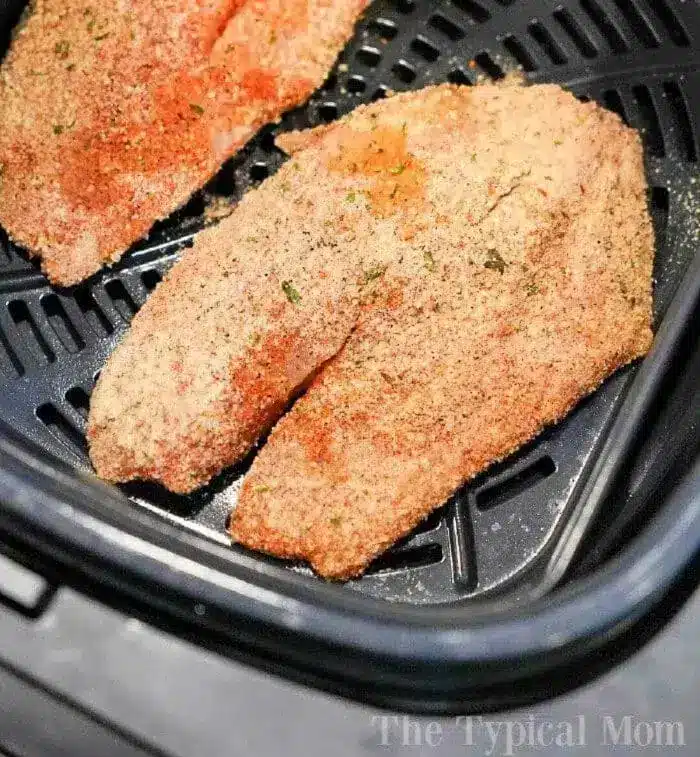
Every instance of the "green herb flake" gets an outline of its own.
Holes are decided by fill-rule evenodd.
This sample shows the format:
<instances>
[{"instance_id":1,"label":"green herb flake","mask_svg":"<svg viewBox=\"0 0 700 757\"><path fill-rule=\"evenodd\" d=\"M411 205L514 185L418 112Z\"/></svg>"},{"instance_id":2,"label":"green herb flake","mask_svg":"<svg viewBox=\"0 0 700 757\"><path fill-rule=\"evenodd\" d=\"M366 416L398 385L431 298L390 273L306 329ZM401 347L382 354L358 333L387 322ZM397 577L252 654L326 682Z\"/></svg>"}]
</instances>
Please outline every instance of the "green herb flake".
<instances>
[{"instance_id":1,"label":"green herb flake","mask_svg":"<svg viewBox=\"0 0 700 757\"><path fill-rule=\"evenodd\" d=\"M356 201L356 194L353 190L346 195L346 201L351 203Z\"/></svg>"},{"instance_id":2,"label":"green herb flake","mask_svg":"<svg viewBox=\"0 0 700 757\"><path fill-rule=\"evenodd\" d=\"M337 527L341 526L342 522L343 522L342 517L338 515L335 515L330 518L330 524L335 527Z\"/></svg>"},{"instance_id":3,"label":"green herb flake","mask_svg":"<svg viewBox=\"0 0 700 757\"><path fill-rule=\"evenodd\" d=\"M398 165L391 168L390 169L390 173L393 175L400 175L405 171L406 167L406 165L402 163Z\"/></svg>"},{"instance_id":4,"label":"green herb flake","mask_svg":"<svg viewBox=\"0 0 700 757\"><path fill-rule=\"evenodd\" d=\"M253 486L253 492L256 493L262 493L269 492L272 488L268 485L264 484L261 484Z\"/></svg>"},{"instance_id":5,"label":"green herb flake","mask_svg":"<svg viewBox=\"0 0 700 757\"><path fill-rule=\"evenodd\" d=\"M563 140L558 138L553 140L553 142L555 146L560 146L563 144Z\"/></svg>"},{"instance_id":6,"label":"green herb flake","mask_svg":"<svg viewBox=\"0 0 700 757\"><path fill-rule=\"evenodd\" d=\"M363 282L367 284L383 276L386 270L387 266L385 265L376 265L364 272L363 278Z\"/></svg>"},{"instance_id":7,"label":"green herb flake","mask_svg":"<svg viewBox=\"0 0 700 757\"><path fill-rule=\"evenodd\" d=\"M110 32L104 32L94 37L95 41L102 41L110 36Z\"/></svg>"},{"instance_id":8,"label":"green herb flake","mask_svg":"<svg viewBox=\"0 0 700 757\"><path fill-rule=\"evenodd\" d=\"M487 254L487 259L484 264L484 267L491 270L495 270L502 274L504 273L506 262L498 252L494 251L489 251Z\"/></svg>"},{"instance_id":9,"label":"green herb flake","mask_svg":"<svg viewBox=\"0 0 700 757\"><path fill-rule=\"evenodd\" d=\"M189 106L191 111L198 115L198 116L202 116L205 112L204 108L200 105L196 103L190 103Z\"/></svg>"},{"instance_id":10,"label":"green herb flake","mask_svg":"<svg viewBox=\"0 0 700 757\"><path fill-rule=\"evenodd\" d=\"M471 156L471 162L476 162L477 158L477 153L472 153Z\"/></svg>"},{"instance_id":11,"label":"green herb flake","mask_svg":"<svg viewBox=\"0 0 700 757\"><path fill-rule=\"evenodd\" d=\"M53 132L55 135L59 135L63 133L65 129L65 127L61 124L54 124L53 127Z\"/></svg>"},{"instance_id":12,"label":"green herb flake","mask_svg":"<svg viewBox=\"0 0 700 757\"><path fill-rule=\"evenodd\" d=\"M528 282L525 286L525 290L528 296L532 296L538 294L540 290L537 284L533 282Z\"/></svg>"},{"instance_id":13,"label":"green herb flake","mask_svg":"<svg viewBox=\"0 0 700 757\"><path fill-rule=\"evenodd\" d=\"M70 52L70 44L67 40L62 40L57 42L54 48L56 55L61 59L66 59Z\"/></svg>"},{"instance_id":14,"label":"green herb flake","mask_svg":"<svg viewBox=\"0 0 700 757\"><path fill-rule=\"evenodd\" d=\"M430 251L424 251L423 255L424 259L424 267L431 273L435 271L436 265L434 257Z\"/></svg>"},{"instance_id":15,"label":"green herb flake","mask_svg":"<svg viewBox=\"0 0 700 757\"><path fill-rule=\"evenodd\" d=\"M281 285L284 292L289 302L293 304L299 304L302 299L300 294L297 290L293 285L291 281L283 281Z\"/></svg>"}]
</instances>

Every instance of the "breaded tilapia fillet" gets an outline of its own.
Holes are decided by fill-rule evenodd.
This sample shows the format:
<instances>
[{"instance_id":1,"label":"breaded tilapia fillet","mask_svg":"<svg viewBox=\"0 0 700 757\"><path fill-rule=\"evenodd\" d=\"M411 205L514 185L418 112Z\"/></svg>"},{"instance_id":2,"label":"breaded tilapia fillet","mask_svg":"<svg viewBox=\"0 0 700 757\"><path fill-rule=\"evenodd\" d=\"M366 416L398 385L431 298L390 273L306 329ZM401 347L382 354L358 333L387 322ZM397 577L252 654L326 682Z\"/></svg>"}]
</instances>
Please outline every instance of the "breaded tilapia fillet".
<instances>
[{"instance_id":1,"label":"breaded tilapia fillet","mask_svg":"<svg viewBox=\"0 0 700 757\"><path fill-rule=\"evenodd\" d=\"M54 283L70 286L115 260L157 220L173 212L263 125L304 100L320 85L369 0L111 0L91 4L81 0L38 0L20 27L0 71L0 222L13 239L42 260L42 267Z\"/></svg>"},{"instance_id":2,"label":"breaded tilapia fillet","mask_svg":"<svg viewBox=\"0 0 700 757\"><path fill-rule=\"evenodd\" d=\"M550 85L526 87L433 87L363 107L334 124L277 140L293 157L259 189L248 194L230 218L201 236L135 319L132 330L109 361L94 395L90 419L91 456L99 474L112 481L153 478L178 491L188 491L240 457L279 414L294 392L315 374L307 392L275 427L247 477L231 523L231 536L245 545L281 556L307 559L320 574L337 579L352 576L444 502L459 485L560 418L616 368L645 353L651 342L651 276L653 245L639 137L613 114Z\"/></svg>"}]
</instances>

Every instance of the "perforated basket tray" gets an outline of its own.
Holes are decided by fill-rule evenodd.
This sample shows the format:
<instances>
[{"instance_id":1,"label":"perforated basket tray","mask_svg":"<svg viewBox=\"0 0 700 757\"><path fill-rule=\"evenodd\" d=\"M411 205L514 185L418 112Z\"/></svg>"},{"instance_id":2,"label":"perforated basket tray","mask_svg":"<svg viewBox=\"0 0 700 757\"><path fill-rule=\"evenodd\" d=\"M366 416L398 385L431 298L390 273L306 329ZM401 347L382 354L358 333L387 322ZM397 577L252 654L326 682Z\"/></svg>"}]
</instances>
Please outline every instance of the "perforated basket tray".
<instances>
[{"instance_id":1,"label":"perforated basket tray","mask_svg":"<svg viewBox=\"0 0 700 757\"><path fill-rule=\"evenodd\" d=\"M204 223L206 205L213 197L232 202L276 170L285 157L272 145L275 132L329 122L357 105L399 90L445 81L469 85L520 67L531 81L558 81L582 98L598 100L643 132L657 247L655 274L655 318L660 324L698 246L698 115L700 111L700 11L695 3L665 0L583 0L558 3L541 0L379 0L371 6L327 81L305 106L265 129L181 210L137 244L118 266L71 290L56 290L3 235L0 251L0 417L18 433L36 442L46 454L87 469L83 431L94 378L140 305ZM374 564L363 579L349 583L348 588L376 597L418 604L452 602L495 592L541 594L558 580L596 508L588 490L603 450L619 460L636 429L617 430L612 451L609 432L637 369L633 366L617 374L561 424L466 487L415 532ZM223 527L249 460L191 497L176 497L155 486L137 485L124 488L133 503L206 538L228 546ZM241 548L226 546L234 562ZM301 565L286 565L295 572L310 572Z\"/></svg>"}]
</instances>

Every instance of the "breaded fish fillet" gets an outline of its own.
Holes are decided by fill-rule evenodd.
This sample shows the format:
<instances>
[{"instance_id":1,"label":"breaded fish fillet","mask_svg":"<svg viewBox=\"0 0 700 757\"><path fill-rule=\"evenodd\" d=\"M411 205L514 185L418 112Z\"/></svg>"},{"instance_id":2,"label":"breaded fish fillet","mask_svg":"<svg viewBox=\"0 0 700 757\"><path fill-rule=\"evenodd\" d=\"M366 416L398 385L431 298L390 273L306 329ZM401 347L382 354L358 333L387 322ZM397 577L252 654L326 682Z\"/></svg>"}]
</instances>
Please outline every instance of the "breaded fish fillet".
<instances>
[{"instance_id":1,"label":"breaded fish fillet","mask_svg":"<svg viewBox=\"0 0 700 757\"><path fill-rule=\"evenodd\" d=\"M553 88L443 92L445 110L435 109L436 92L408 96L425 104L421 120L408 113L407 152L396 173L402 182L417 181L409 222L397 206L394 250L378 257L383 270L348 342L271 434L248 474L229 528L235 541L278 556L305 559L323 576L342 580L361 573L370 561L447 500L461 484L562 417L618 367L645 353L650 345L653 236L647 210L641 148L638 137L611 114ZM348 223L354 227L378 225L371 192L367 193L362 158L351 151L363 139L346 136L339 152L336 138L326 135L323 142L296 156L301 164L322 150L360 182L361 197L348 213ZM335 128L348 134L367 127L367 111ZM338 181L331 167L327 182ZM364 240L369 255L376 251Z\"/></svg>"},{"instance_id":2,"label":"breaded fish fillet","mask_svg":"<svg viewBox=\"0 0 700 757\"><path fill-rule=\"evenodd\" d=\"M13 239L42 260L42 267L54 283L70 286L115 260L157 220L173 212L263 125L306 99L321 83L369 0L111 0L91 4L81 0L38 0L20 27L0 71L0 222Z\"/></svg>"},{"instance_id":3,"label":"breaded fish fillet","mask_svg":"<svg viewBox=\"0 0 700 757\"><path fill-rule=\"evenodd\" d=\"M323 575L341 579L361 572L368 562L446 500L461 483L556 420L616 368L646 352L650 343L652 239L639 138L612 114L550 85L528 87L433 87L360 108L337 123L277 140L293 157L218 226L202 233L134 320L132 329L107 363L93 396L89 427L90 453L98 473L109 480L156 479L177 492L188 492L242 456L282 411L292 395L316 374L307 393L278 424L251 469L231 524L231 535L244 544L282 556L305 558Z\"/></svg>"}]
</instances>

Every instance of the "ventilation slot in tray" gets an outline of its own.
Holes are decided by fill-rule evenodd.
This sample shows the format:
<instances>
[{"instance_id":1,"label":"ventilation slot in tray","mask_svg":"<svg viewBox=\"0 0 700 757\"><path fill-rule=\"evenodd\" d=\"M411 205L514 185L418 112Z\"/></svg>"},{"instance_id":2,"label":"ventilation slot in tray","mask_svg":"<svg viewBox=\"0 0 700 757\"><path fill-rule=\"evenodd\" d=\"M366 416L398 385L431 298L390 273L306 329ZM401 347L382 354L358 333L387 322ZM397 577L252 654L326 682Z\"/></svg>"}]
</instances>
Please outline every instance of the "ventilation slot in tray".
<instances>
[{"instance_id":1,"label":"ventilation slot in tray","mask_svg":"<svg viewBox=\"0 0 700 757\"><path fill-rule=\"evenodd\" d=\"M84 435L81 430L75 427L58 409L53 403L44 403L36 409L36 416L52 434L56 438L63 443L67 445L82 456L87 455L87 448Z\"/></svg>"},{"instance_id":2,"label":"ventilation slot in tray","mask_svg":"<svg viewBox=\"0 0 700 757\"><path fill-rule=\"evenodd\" d=\"M366 82L363 76L357 75L353 75L348 79L346 87L348 91L354 94L358 94L363 92L366 88Z\"/></svg>"},{"instance_id":3,"label":"ventilation slot in tray","mask_svg":"<svg viewBox=\"0 0 700 757\"><path fill-rule=\"evenodd\" d=\"M661 23L667 32L672 42L678 46L684 47L690 45L690 40L684 28L671 9L666 0L650 0L649 4L659 19Z\"/></svg>"},{"instance_id":4,"label":"ventilation slot in tray","mask_svg":"<svg viewBox=\"0 0 700 757\"><path fill-rule=\"evenodd\" d=\"M121 280L117 279L113 279L105 282L105 290L112 301L118 313L125 322L129 323L138 310L138 308L132 297Z\"/></svg>"},{"instance_id":5,"label":"ventilation slot in tray","mask_svg":"<svg viewBox=\"0 0 700 757\"><path fill-rule=\"evenodd\" d=\"M672 112L675 123L675 133L681 150L682 158L693 163L697 161L697 147L694 139L687 107L685 99L677 83L671 81L664 83L663 90Z\"/></svg>"},{"instance_id":6,"label":"ventilation slot in tray","mask_svg":"<svg viewBox=\"0 0 700 757\"><path fill-rule=\"evenodd\" d=\"M60 341L68 352L75 353L81 351L85 346L85 342L66 312L66 311L57 295L53 294L48 294L41 298L41 306L48 321L51 327Z\"/></svg>"},{"instance_id":7,"label":"ventilation slot in tray","mask_svg":"<svg viewBox=\"0 0 700 757\"><path fill-rule=\"evenodd\" d=\"M249 172L250 180L255 184L262 182L268 177L270 172L267 164L263 162L255 162L250 168Z\"/></svg>"},{"instance_id":8,"label":"ventilation slot in tray","mask_svg":"<svg viewBox=\"0 0 700 757\"><path fill-rule=\"evenodd\" d=\"M154 290L161 281L162 280L162 276L158 270L154 269L143 271L141 275L141 280L144 286L149 292Z\"/></svg>"},{"instance_id":9,"label":"ventilation slot in tray","mask_svg":"<svg viewBox=\"0 0 700 757\"><path fill-rule=\"evenodd\" d=\"M88 393L81 387L73 387L66 392L65 399L68 403L82 418L86 420L88 416L90 399Z\"/></svg>"},{"instance_id":10,"label":"ventilation slot in tray","mask_svg":"<svg viewBox=\"0 0 700 757\"><path fill-rule=\"evenodd\" d=\"M53 363L56 359L55 353L46 340L29 309L26 303L22 300L13 300L8 305L8 310L17 330L19 339L27 350L38 363Z\"/></svg>"},{"instance_id":11,"label":"ventilation slot in tray","mask_svg":"<svg viewBox=\"0 0 700 757\"><path fill-rule=\"evenodd\" d=\"M631 30L643 45L648 48L655 48L659 46L659 41L653 29L637 8L633 0L613 0L628 23Z\"/></svg>"},{"instance_id":12,"label":"ventilation slot in tray","mask_svg":"<svg viewBox=\"0 0 700 757\"><path fill-rule=\"evenodd\" d=\"M453 5L458 8L468 16L471 21L478 23L482 23L490 19L490 13L483 7L479 4L470 0L453 0Z\"/></svg>"},{"instance_id":13,"label":"ventilation slot in tray","mask_svg":"<svg viewBox=\"0 0 700 757\"><path fill-rule=\"evenodd\" d=\"M502 69L487 52L481 52L474 56L474 61L491 79L496 80L503 79L505 75Z\"/></svg>"},{"instance_id":14,"label":"ventilation slot in tray","mask_svg":"<svg viewBox=\"0 0 700 757\"><path fill-rule=\"evenodd\" d=\"M595 0L581 0L580 4L582 9L588 16L610 47L611 52L618 54L628 52L629 48L622 35L619 29Z\"/></svg>"},{"instance_id":15,"label":"ventilation slot in tray","mask_svg":"<svg viewBox=\"0 0 700 757\"><path fill-rule=\"evenodd\" d=\"M25 372L25 368L16 353L1 326L0 327L0 368L5 375L17 378L23 376Z\"/></svg>"},{"instance_id":16,"label":"ventilation slot in tray","mask_svg":"<svg viewBox=\"0 0 700 757\"><path fill-rule=\"evenodd\" d=\"M380 85L373 93L370 99L372 103L378 100L383 99L389 94L390 88L386 85Z\"/></svg>"},{"instance_id":17,"label":"ventilation slot in tray","mask_svg":"<svg viewBox=\"0 0 700 757\"><path fill-rule=\"evenodd\" d=\"M74 289L73 296L76 303L85 319L98 337L106 337L113 333L114 327L97 303L91 291L86 286Z\"/></svg>"},{"instance_id":18,"label":"ventilation slot in tray","mask_svg":"<svg viewBox=\"0 0 700 757\"><path fill-rule=\"evenodd\" d=\"M377 35L385 41L389 41L395 37L398 32L396 24L391 20L383 18L378 18L371 22L369 26L369 30Z\"/></svg>"},{"instance_id":19,"label":"ventilation slot in tray","mask_svg":"<svg viewBox=\"0 0 700 757\"><path fill-rule=\"evenodd\" d=\"M459 68L451 70L447 77L448 82L459 85L469 85L473 83L471 79L464 69Z\"/></svg>"},{"instance_id":20,"label":"ventilation slot in tray","mask_svg":"<svg viewBox=\"0 0 700 757\"><path fill-rule=\"evenodd\" d=\"M434 530L439 527L442 521L443 514L442 511L438 510L429 515L426 519L415 528L411 534L413 536L429 532Z\"/></svg>"},{"instance_id":21,"label":"ventilation slot in tray","mask_svg":"<svg viewBox=\"0 0 700 757\"><path fill-rule=\"evenodd\" d=\"M617 90L611 89L605 91L602 97L604 106L619 115L625 123L629 124L629 122L621 96Z\"/></svg>"},{"instance_id":22,"label":"ventilation slot in tray","mask_svg":"<svg viewBox=\"0 0 700 757\"><path fill-rule=\"evenodd\" d=\"M552 63L556 65L561 65L567 62L565 55L552 35L542 23L536 20L532 20L528 26L528 31L530 35L538 44L542 50Z\"/></svg>"},{"instance_id":23,"label":"ventilation slot in tray","mask_svg":"<svg viewBox=\"0 0 700 757\"><path fill-rule=\"evenodd\" d=\"M443 550L439 544L429 544L398 550L393 550L382 556L372 563L367 573L370 575L379 573L408 570L433 565L443 560Z\"/></svg>"},{"instance_id":24,"label":"ventilation slot in tray","mask_svg":"<svg viewBox=\"0 0 700 757\"><path fill-rule=\"evenodd\" d=\"M538 69L537 64L528 50L518 39L511 35L509 35L503 38L502 43L505 49L522 68L527 72L532 72Z\"/></svg>"},{"instance_id":25,"label":"ventilation slot in tray","mask_svg":"<svg viewBox=\"0 0 700 757\"><path fill-rule=\"evenodd\" d=\"M433 62L437 60L440 54L439 50L428 40L425 38L420 36L411 42L411 49L428 62Z\"/></svg>"},{"instance_id":26,"label":"ventilation slot in tray","mask_svg":"<svg viewBox=\"0 0 700 757\"><path fill-rule=\"evenodd\" d=\"M332 102L327 102L320 105L318 109L318 117L322 122L329 123L338 118L338 108L336 104Z\"/></svg>"},{"instance_id":27,"label":"ventilation slot in tray","mask_svg":"<svg viewBox=\"0 0 700 757\"><path fill-rule=\"evenodd\" d=\"M413 13L416 9L416 0L392 0L392 3L398 12L402 14L407 15Z\"/></svg>"},{"instance_id":28,"label":"ventilation slot in tray","mask_svg":"<svg viewBox=\"0 0 700 757\"><path fill-rule=\"evenodd\" d=\"M497 506L515 497L536 485L550 476L556 471L556 465L551 457L545 456L520 471L513 476L491 486L484 487L476 493L476 505L481 510L487 510Z\"/></svg>"},{"instance_id":29,"label":"ventilation slot in tray","mask_svg":"<svg viewBox=\"0 0 700 757\"><path fill-rule=\"evenodd\" d=\"M435 14L430 18L428 22L430 26L448 38L452 41L458 41L464 38L465 34L464 30L443 15L439 14Z\"/></svg>"},{"instance_id":30,"label":"ventilation slot in tray","mask_svg":"<svg viewBox=\"0 0 700 757\"><path fill-rule=\"evenodd\" d=\"M402 59L392 67L393 74L394 73L400 81L406 84L410 84L416 77L416 71L412 65L405 60Z\"/></svg>"},{"instance_id":31,"label":"ventilation slot in tray","mask_svg":"<svg viewBox=\"0 0 700 757\"><path fill-rule=\"evenodd\" d=\"M11 253L10 243L6 233L0 228L0 267L3 267L12 262L13 257Z\"/></svg>"},{"instance_id":32,"label":"ventilation slot in tray","mask_svg":"<svg viewBox=\"0 0 700 757\"><path fill-rule=\"evenodd\" d=\"M369 68L374 68L378 66L381 61L381 53L377 48L366 46L357 51L356 60Z\"/></svg>"},{"instance_id":33,"label":"ventilation slot in tray","mask_svg":"<svg viewBox=\"0 0 700 757\"><path fill-rule=\"evenodd\" d=\"M642 134L647 151L654 156L663 157L665 153L663 136L661 130L657 110L649 90L645 85L637 85L632 88L632 92L634 96L642 121Z\"/></svg>"},{"instance_id":34,"label":"ventilation slot in tray","mask_svg":"<svg viewBox=\"0 0 700 757\"><path fill-rule=\"evenodd\" d=\"M665 187L654 186L650 190L649 204L653 223L657 248L661 249L665 247L669 213L669 190Z\"/></svg>"},{"instance_id":35,"label":"ventilation slot in tray","mask_svg":"<svg viewBox=\"0 0 700 757\"><path fill-rule=\"evenodd\" d=\"M597 53L596 49L593 43L586 34L583 29L569 11L563 8L558 8L553 12L553 16L574 44L584 58L594 58Z\"/></svg>"}]
</instances>

